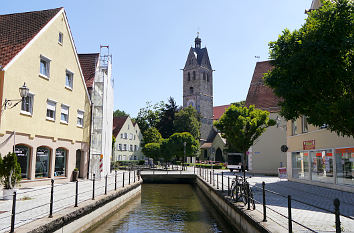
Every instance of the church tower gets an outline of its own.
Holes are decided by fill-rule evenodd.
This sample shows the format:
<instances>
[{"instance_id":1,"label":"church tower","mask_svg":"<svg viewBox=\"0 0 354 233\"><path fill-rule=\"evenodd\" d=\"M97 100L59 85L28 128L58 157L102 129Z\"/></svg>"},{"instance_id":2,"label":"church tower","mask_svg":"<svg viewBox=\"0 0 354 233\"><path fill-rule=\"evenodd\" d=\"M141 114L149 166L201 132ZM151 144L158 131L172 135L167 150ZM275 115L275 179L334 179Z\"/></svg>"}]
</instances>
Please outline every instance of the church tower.
<instances>
[{"instance_id":1,"label":"church tower","mask_svg":"<svg viewBox=\"0 0 354 233\"><path fill-rule=\"evenodd\" d=\"M183 108L192 105L201 115L201 127L200 131L201 135L201 142L211 141L213 134L213 72L206 47L202 48L201 45L201 40L198 35L195 39L195 48L191 47L183 71Z\"/></svg>"}]
</instances>

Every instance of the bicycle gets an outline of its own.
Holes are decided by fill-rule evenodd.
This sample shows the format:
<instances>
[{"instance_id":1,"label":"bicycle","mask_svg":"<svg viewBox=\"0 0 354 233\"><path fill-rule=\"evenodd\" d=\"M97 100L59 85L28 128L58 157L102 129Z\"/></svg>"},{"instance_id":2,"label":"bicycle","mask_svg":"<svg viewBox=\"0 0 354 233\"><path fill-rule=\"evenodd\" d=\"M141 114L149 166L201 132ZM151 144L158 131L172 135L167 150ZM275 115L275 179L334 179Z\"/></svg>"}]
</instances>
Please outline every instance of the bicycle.
<instances>
[{"instance_id":1,"label":"bicycle","mask_svg":"<svg viewBox=\"0 0 354 233\"><path fill-rule=\"evenodd\" d=\"M236 176L236 178L232 180L231 191L231 196L234 201L241 201L246 205L248 204L248 200L250 201L250 205L251 203L254 210L255 208L255 202L252 188L250 187L248 182L247 179L247 177L244 181L243 178Z\"/></svg>"}]
</instances>

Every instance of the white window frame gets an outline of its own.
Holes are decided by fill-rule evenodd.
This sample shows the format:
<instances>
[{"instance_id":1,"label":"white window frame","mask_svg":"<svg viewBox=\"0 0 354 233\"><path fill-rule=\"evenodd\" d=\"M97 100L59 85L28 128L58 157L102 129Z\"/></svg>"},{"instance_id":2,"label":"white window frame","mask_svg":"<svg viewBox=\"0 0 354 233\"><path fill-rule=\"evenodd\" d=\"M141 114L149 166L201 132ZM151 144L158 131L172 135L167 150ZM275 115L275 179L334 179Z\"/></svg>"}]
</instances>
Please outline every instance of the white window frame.
<instances>
[{"instance_id":1,"label":"white window frame","mask_svg":"<svg viewBox=\"0 0 354 233\"><path fill-rule=\"evenodd\" d=\"M58 37L58 43L61 45L63 45L63 33L61 32L59 32Z\"/></svg>"},{"instance_id":2,"label":"white window frame","mask_svg":"<svg viewBox=\"0 0 354 233\"><path fill-rule=\"evenodd\" d=\"M292 123L292 135L297 135L297 120L293 120L291 121Z\"/></svg>"},{"instance_id":3,"label":"white window frame","mask_svg":"<svg viewBox=\"0 0 354 233\"><path fill-rule=\"evenodd\" d=\"M47 101L47 108L46 115L46 119L51 121L55 121L56 117L56 106L57 102L49 99ZM48 110L51 111L53 111L53 117L48 116Z\"/></svg>"},{"instance_id":4,"label":"white window frame","mask_svg":"<svg viewBox=\"0 0 354 233\"><path fill-rule=\"evenodd\" d=\"M68 124L69 120L69 108L71 108L67 105L63 104L61 106L61 111L60 122L66 124ZM63 120L62 119L62 115L66 115L67 117L67 121ZM64 109L67 108L67 110Z\"/></svg>"},{"instance_id":5,"label":"white window frame","mask_svg":"<svg viewBox=\"0 0 354 233\"><path fill-rule=\"evenodd\" d=\"M119 144L118 146L118 150L121 151L122 151L122 144Z\"/></svg>"},{"instance_id":6,"label":"white window frame","mask_svg":"<svg viewBox=\"0 0 354 233\"><path fill-rule=\"evenodd\" d=\"M40 55L40 67L39 76L40 76L44 78L49 79L50 77L50 65L51 59L48 58L42 55ZM42 61L44 61L46 65L45 64L46 69L46 73L44 75L41 70L41 65Z\"/></svg>"},{"instance_id":7,"label":"white window frame","mask_svg":"<svg viewBox=\"0 0 354 233\"><path fill-rule=\"evenodd\" d=\"M124 133L124 138L127 139L128 137L127 138L127 133Z\"/></svg>"},{"instance_id":8,"label":"white window frame","mask_svg":"<svg viewBox=\"0 0 354 233\"><path fill-rule=\"evenodd\" d=\"M133 146L134 145L130 144L130 149L129 147L130 151L133 151Z\"/></svg>"},{"instance_id":9,"label":"white window frame","mask_svg":"<svg viewBox=\"0 0 354 233\"><path fill-rule=\"evenodd\" d=\"M84 111L80 110L77 110L77 126L82 128L84 123ZM80 119L80 124L79 122Z\"/></svg>"},{"instance_id":10,"label":"white window frame","mask_svg":"<svg viewBox=\"0 0 354 233\"><path fill-rule=\"evenodd\" d=\"M126 151L127 151L127 144L124 144L123 146L123 150Z\"/></svg>"},{"instance_id":11,"label":"white window frame","mask_svg":"<svg viewBox=\"0 0 354 233\"><path fill-rule=\"evenodd\" d=\"M68 90L73 90L73 83L74 73L67 69L66 68L65 77L65 88L70 89ZM72 86L68 85L67 84L68 77L69 77L69 81L71 77L71 85Z\"/></svg>"},{"instance_id":12,"label":"white window frame","mask_svg":"<svg viewBox=\"0 0 354 233\"><path fill-rule=\"evenodd\" d=\"M24 101L21 102L21 109L20 113L26 115L32 116L33 112L34 96L34 94L30 93L29 92L27 96L24 100ZM25 100L28 98L30 98L31 101L29 103L29 111L23 109L23 107L25 103Z\"/></svg>"},{"instance_id":13,"label":"white window frame","mask_svg":"<svg viewBox=\"0 0 354 233\"><path fill-rule=\"evenodd\" d=\"M302 116L302 133L307 133L308 131L308 124L307 117L306 116ZM305 127L305 122L306 124L306 130Z\"/></svg>"}]
</instances>

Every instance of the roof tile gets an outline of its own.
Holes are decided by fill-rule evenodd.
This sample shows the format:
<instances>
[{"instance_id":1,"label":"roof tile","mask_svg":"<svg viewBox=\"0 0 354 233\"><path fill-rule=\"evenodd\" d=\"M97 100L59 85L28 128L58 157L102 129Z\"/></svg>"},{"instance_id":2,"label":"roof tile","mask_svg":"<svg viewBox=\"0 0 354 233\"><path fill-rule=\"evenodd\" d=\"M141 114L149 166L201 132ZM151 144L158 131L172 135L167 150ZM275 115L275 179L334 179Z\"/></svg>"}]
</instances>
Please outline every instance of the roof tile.
<instances>
[{"instance_id":1,"label":"roof tile","mask_svg":"<svg viewBox=\"0 0 354 233\"><path fill-rule=\"evenodd\" d=\"M92 88L92 87L94 80L96 68L99 57L99 53L92 53L90 54L78 54L79 59L81 67L85 80L85 81L87 88Z\"/></svg>"}]
</instances>

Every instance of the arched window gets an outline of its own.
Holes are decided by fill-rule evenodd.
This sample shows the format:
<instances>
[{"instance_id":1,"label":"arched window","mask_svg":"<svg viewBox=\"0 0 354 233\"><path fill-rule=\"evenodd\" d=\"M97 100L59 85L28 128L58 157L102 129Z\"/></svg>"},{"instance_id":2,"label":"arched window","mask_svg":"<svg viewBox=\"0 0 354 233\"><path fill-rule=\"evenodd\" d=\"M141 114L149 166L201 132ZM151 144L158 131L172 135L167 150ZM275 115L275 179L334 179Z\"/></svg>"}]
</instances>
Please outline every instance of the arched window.
<instances>
[{"instance_id":1,"label":"arched window","mask_svg":"<svg viewBox=\"0 0 354 233\"><path fill-rule=\"evenodd\" d=\"M42 177L49 177L49 163L50 159L51 151L49 148L45 147L39 147L37 148L36 157L35 178Z\"/></svg>"},{"instance_id":2,"label":"arched window","mask_svg":"<svg viewBox=\"0 0 354 233\"><path fill-rule=\"evenodd\" d=\"M190 87L190 94L193 94L193 87Z\"/></svg>"},{"instance_id":3,"label":"arched window","mask_svg":"<svg viewBox=\"0 0 354 233\"><path fill-rule=\"evenodd\" d=\"M56 149L55 157L55 161L54 176L66 176L66 168L67 152L68 151L63 148L60 148Z\"/></svg>"},{"instance_id":4,"label":"arched window","mask_svg":"<svg viewBox=\"0 0 354 233\"><path fill-rule=\"evenodd\" d=\"M190 72L188 72L188 81L190 81Z\"/></svg>"},{"instance_id":5,"label":"arched window","mask_svg":"<svg viewBox=\"0 0 354 233\"><path fill-rule=\"evenodd\" d=\"M27 146L23 145L16 145L15 148L15 152L17 156L17 160L20 165L21 169L21 177L24 178L29 178L29 165L31 150L31 148Z\"/></svg>"},{"instance_id":6,"label":"arched window","mask_svg":"<svg viewBox=\"0 0 354 233\"><path fill-rule=\"evenodd\" d=\"M197 72L193 71L193 80L196 80L196 73Z\"/></svg>"},{"instance_id":7,"label":"arched window","mask_svg":"<svg viewBox=\"0 0 354 233\"><path fill-rule=\"evenodd\" d=\"M206 75L204 71L203 74L203 80L206 80Z\"/></svg>"}]
</instances>

